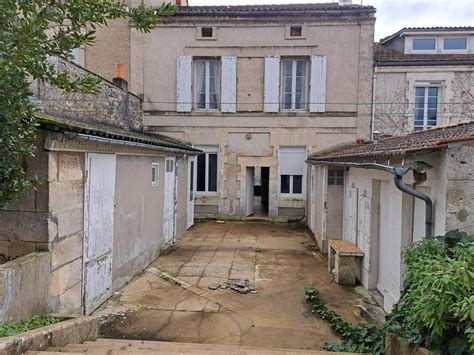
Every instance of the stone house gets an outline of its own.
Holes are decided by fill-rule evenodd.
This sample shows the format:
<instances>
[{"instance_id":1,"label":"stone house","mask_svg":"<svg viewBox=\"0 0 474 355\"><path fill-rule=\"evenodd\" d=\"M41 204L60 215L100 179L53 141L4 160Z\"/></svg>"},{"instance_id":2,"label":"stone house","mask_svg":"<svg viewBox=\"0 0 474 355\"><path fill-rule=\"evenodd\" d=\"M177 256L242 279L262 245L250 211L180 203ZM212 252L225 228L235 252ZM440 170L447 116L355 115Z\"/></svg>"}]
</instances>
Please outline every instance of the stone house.
<instances>
[{"instance_id":1,"label":"stone house","mask_svg":"<svg viewBox=\"0 0 474 355\"><path fill-rule=\"evenodd\" d=\"M198 158L197 173L196 215L202 217L243 218L255 216L277 220L300 219L306 216L306 158L312 152L338 142L353 141L359 136L368 138L370 129L373 63L374 7L353 5L345 1L340 3L277 5L229 6L181 6L175 16L166 20L149 34L141 35L132 29L126 34L128 52L122 47L124 55L116 57L128 61L131 91L143 98L144 123L148 132L160 132L189 142L206 153ZM100 71L100 58L109 53L111 40L118 32L112 29L101 45L85 50L85 63L87 68Z\"/></svg>"},{"instance_id":2,"label":"stone house","mask_svg":"<svg viewBox=\"0 0 474 355\"><path fill-rule=\"evenodd\" d=\"M384 134L401 135L439 125L474 120L474 27L430 27L428 28L405 28L381 40L375 46L374 103L374 130Z\"/></svg>"},{"instance_id":3,"label":"stone house","mask_svg":"<svg viewBox=\"0 0 474 355\"><path fill-rule=\"evenodd\" d=\"M28 315L47 311L66 315L89 313L157 257L162 246L181 236L193 223L193 200L197 149L168 137L142 133L142 101L122 88L126 82L119 78L113 83L103 80L100 92L96 95L64 93L41 82L32 82L34 104L41 110L38 125L35 157L25 162L27 175L38 177L41 183L36 188L26 192L6 210L0 210L0 253L16 259L0 266L0 320L17 320ZM52 58L56 65L74 75L85 75L85 70L62 59Z\"/></svg>"},{"instance_id":4,"label":"stone house","mask_svg":"<svg viewBox=\"0 0 474 355\"><path fill-rule=\"evenodd\" d=\"M327 252L328 240L339 239L350 241L365 253L360 263L357 277L365 288L380 294L386 312L398 301L403 281L403 266L401 254L406 246L430 235L442 235L448 231L458 229L474 235L474 121L440 126L399 137L383 138L373 142L346 145L332 148L312 154L308 160L311 179L308 186L308 225L314 234L320 249ZM395 180L413 190L426 200L432 201L427 204L422 200L397 188ZM343 207L342 215L335 215L328 207L340 203Z\"/></svg>"}]
</instances>

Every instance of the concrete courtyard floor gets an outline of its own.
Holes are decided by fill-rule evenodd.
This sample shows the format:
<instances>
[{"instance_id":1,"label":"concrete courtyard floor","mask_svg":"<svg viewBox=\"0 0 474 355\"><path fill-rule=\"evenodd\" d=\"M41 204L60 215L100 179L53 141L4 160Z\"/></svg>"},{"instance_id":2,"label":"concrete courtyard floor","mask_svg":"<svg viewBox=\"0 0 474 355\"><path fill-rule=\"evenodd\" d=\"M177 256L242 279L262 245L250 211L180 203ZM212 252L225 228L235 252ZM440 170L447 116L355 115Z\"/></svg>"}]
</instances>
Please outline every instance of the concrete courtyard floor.
<instances>
[{"instance_id":1,"label":"concrete courtyard floor","mask_svg":"<svg viewBox=\"0 0 474 355\"><path fill-rule=\"evenodd\" d=\"M210 222L197 224L185 234L167 255L160 256L144 273L138 276L107 302L97 314L103 314L100 337L234 345L276 348L309 349L319 350L323 342L340 341L325 322L311 312L304 298L305 285L316 287L329 307L337 312L345 319L355 323L359 303L363 297L354 291L353 287L344 287L335 283L327 270L326 259L316 248L315 244L306 229L299 225L243 222ZM248 280L251 285L255 285L256 293L241 294L231 289L211 289L224 282L235 280Z\"/></svg>"}]
</instances>

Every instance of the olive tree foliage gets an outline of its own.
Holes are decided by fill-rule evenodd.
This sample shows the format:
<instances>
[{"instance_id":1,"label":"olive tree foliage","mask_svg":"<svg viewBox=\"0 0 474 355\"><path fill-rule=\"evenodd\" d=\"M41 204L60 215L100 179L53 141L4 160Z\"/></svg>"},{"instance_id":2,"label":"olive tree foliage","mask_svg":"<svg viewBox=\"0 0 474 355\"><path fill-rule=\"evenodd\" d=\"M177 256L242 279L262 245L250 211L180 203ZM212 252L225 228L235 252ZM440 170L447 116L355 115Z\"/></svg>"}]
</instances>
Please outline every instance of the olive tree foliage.
<instances>
[{"instance_id":1,"label":"olive tree foliage","mask_svg":"<svg viewBox=\"0 0 474 355\"><path fill-rule=\"evenodd\" d=\"M158 24L158 16L170 16L176 11L176 6L168 3L163 4L158 10L142 6L129 8L125 2L114 0L0 0L0 207L4 207L17 197L19 193L34 186L37 179L27 177L25 169L26 159L34 157L36 124L35 110L30 101L30 80L41 80L69 92L95 93L101 83L95 76L73 77L68 72L62 72L47 60L52 56L61 56L71 59L73 49L94 43L96 28L107 26L109 21L117 19L130 19L138 30L147 33Z\"/></svg>"}]
</instances>

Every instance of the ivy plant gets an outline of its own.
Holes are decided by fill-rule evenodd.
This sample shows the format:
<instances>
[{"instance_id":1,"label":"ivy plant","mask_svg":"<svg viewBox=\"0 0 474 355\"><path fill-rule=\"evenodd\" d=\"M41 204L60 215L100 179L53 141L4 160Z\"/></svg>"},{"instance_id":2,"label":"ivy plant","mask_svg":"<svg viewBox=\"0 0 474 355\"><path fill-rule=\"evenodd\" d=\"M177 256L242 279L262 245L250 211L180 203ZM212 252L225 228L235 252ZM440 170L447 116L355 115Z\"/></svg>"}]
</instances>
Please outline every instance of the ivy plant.
<instances>
[{"instance_id":1,"label":"ivy plant","mask_svg":"<svg viewBox=\"0 0 474 355\"><path fill-rule=\"evenodd\" d=\"M29 99L31 95L30 84L31 80L42 80L63 90L87 93L93 93L98 89L99 79L90 75L74 79L69 73L61 71L47 60L51 56L60 56L71 59L73 49L94 44L97 28L107 26L110 20L129 19L139 31L148 32L157 25L159 16L171 16L176 10L176 6L168 3L163 4L158 10L141 5L129 8L125 2L114 0L1 0L0 5L0 207L5 207L21 193L35 184L35 179L26 175L25 159L34 157L36 125L35 111Z\"/></svg>"},{"instance_id":2,"label":"ivy plant","mask_svg":"<svg viewBox=\"0 0 474 355\"><path fill-rule=\"evenodd\" d=\"M406 286L403 291L400 299L386 319L386 324L380 328L373 324L364 324L354 325L344 320L333 311L329 310L321 301L318 291L313 288L306 288L305 298L311 304L312 310L329 323L331 327L343 340L341 344L328 343L323 346L323 350L334 351L361 352L375 354L384 354L386 333L400 334L405 345L421 346L429 349L432 354L466 355L474 353L474 237L455 230L443 236L410 245L403 254L406 270L404 277Z\"/></svg>"}]
</instances>

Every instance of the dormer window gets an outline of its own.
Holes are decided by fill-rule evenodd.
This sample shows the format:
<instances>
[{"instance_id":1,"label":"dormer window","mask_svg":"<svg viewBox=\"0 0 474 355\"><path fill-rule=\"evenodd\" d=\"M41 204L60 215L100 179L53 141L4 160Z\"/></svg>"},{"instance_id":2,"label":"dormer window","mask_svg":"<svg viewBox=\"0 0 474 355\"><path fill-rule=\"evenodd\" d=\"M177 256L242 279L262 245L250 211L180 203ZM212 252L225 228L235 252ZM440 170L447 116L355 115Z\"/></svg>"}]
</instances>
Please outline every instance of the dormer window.
<instances>
[{"instance_id":1,"label":"dormer window","mask_svg":"<svg viewBox=\"0 0 474 355\"><path fill-rule=\"evenodd\" d=\"M458 37L456 38L444 38L443 47L444 50L467 50L467 38L463 37Z\"/></svg>"},{"instance_id":2,"label":"dormer window","mask_svg":"<svg viewBox=\"0 0 474 355\"><path fill-rule=\"evenodd\" d=\"M434 38L420 38L416 39L413 39L412 49L415 51L432 51L436 50L436 39Z\"/></svg>"}]
</instances>

